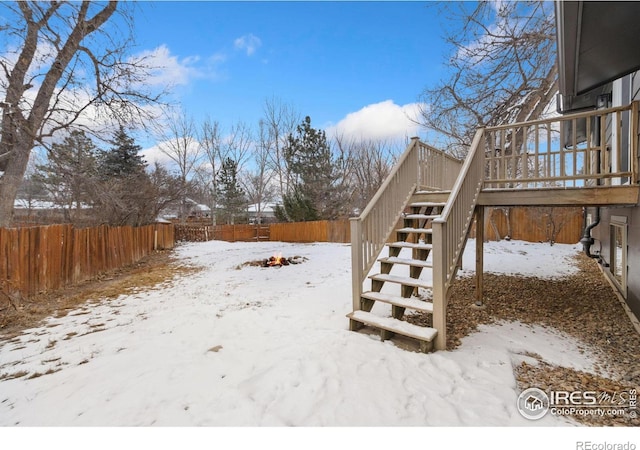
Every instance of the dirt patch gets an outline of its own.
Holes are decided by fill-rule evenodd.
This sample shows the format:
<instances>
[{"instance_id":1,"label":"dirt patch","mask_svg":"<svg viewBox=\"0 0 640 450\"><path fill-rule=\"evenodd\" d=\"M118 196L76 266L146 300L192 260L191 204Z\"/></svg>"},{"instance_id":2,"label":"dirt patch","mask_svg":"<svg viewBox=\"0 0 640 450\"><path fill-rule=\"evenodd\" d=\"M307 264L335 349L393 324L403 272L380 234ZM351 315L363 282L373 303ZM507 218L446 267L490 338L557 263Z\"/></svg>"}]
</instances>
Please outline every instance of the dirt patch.
<instances>
[{"instance_id":1,"label":"dirt patch","mask_svg":"<svg viewBox=\"0 0 640 450\"><path fill-rule=\"evenodd\" d=\"M530 277L484 274L484 309L480 310L471 307L475 301L475 280L471 278L458 278L452 286L452 294L447 310L447 349L454 349L460 345L462 338L477 330L478 324L489 324L501 321L518 321L525 324L538 324L558 330L576 338L593 358L598 376L567 368L554 366L541 360L535 365L523 363L514 369L518 387L522 390L532 387L548 390L627 392L640 386L640 335L635 329L617 297L594 260L580 254L576 256L576 264L580 270L578 274L556 280L547 280ZM627 413L623 416L571 416L576 420L587 425L640 425L640 420ZM407 317L408 322L431 326L431 315L416 314Z\"/></svg>"},{"instance_id":2,"label":"dirt patch","mask_svg":"<svg viewBox=\"0 0 640 450\"><path fill-rule=\"evenodd\" d=\"M155 252L136 263L101 275L95 278L59 291L41 294L25 300L9 302L5 299L0 299L0 339L10 339L20 334L23 330L39 325L46 317L53 316L59 317L64 316L86 302L95 302L116 298L123 294L127 294L153 288L157 285L167 283L179 276L183 276L194 272L200 269L179 264L172 250Z\"/></svg>"}]
</instances>

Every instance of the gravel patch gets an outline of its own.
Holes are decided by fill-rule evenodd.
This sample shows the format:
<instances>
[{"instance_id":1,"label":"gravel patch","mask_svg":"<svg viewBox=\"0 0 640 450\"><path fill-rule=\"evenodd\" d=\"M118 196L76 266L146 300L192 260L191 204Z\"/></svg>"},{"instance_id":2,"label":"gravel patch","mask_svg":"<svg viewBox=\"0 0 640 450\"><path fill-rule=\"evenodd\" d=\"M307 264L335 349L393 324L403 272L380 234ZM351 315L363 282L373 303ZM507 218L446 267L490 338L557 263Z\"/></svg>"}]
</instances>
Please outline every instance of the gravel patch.
<instances>
[{"instance_id":1,"label":"gravel patch","mask_svg":"<svg viewBox=\"0 0 640 450\"><path fill-rule=\"evenodd\" d=\"M615 393L627 393L634 389L640 391L640 337L612 288L594 261L580 253L575 259L575 263L580 270L577 274L558 279L544 279L520 276L484 274L484 309L473 309L475 289L474 277L464 277L457 279L452 287L452 294L448 308L447 349L454 349L460 345L462 338L477 330L478 324L489 324L505 321L516 321L526 324L537 324L557 330L575 338L583 350L592 356L596 373L581 372L571 368L554 366L533 355L534 362L524 362L514 368L514 374L519 387L524 390L530 387L536 387L547 391L591 391ZM570 416L579 423L598 426L640 425L640 419L627 410L624 415L610 416ZM429 315L416 314L406 317L409 322L428 326L432 323Z\"/></svg>"}]
</instances>

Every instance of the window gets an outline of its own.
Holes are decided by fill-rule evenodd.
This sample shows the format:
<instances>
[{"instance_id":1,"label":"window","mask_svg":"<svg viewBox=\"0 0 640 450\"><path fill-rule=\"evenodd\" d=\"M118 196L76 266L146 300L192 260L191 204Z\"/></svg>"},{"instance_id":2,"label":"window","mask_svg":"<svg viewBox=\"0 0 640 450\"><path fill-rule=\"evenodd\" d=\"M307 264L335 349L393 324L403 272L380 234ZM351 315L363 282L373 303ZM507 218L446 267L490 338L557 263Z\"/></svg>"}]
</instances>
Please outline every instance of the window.
<instances>
[{"instance_id":1,"label":"window","mask_svg":"<svg viewBox=\"0 0 640 450\"><path fill-rule=\"evenodd\" d=\"M620 216L612 216L610 226L610 264L609 268L613 280L624 297L626 298L627 286L627 218Z\"/></svg>"}]
</instances>

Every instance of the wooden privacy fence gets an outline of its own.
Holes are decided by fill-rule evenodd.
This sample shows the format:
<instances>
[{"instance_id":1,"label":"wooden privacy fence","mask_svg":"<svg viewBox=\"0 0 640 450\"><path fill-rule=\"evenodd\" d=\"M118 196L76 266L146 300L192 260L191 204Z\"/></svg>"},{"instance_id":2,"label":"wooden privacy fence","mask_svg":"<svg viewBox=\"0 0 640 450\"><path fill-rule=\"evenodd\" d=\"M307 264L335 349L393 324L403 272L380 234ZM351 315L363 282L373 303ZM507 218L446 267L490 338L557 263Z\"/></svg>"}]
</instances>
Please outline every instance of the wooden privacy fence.
<instances>
[{"instance_id":1,"label":"wooden privacy fence","mask_svg":"<svg viewBox=\"0 0 640 450\"><path fill-rule=\"evenodd\" d=\"M208 226L202 225L175 225L175 241L198 242L213 240L253 242L257 241L306 242L327 242L350 243L350 231L348 219L338 221L322 221L252 225L245 224ZM511 239L533 242L546 242L552 239L556 242L573 244L579 241L582 233L583 219L581 208L556 207L511 207L509 211L511 226ZM496 240L496 229L502 239L509 234L506 208L488 208L485 217L485 239ZM475 237L475 225L471 231L470 237ZM394 240L395 236L391 235L390 240ZM402 226L401 219L397 226Z\"/></svg>"},{"instance_id":2,"label":"wooden privacy fence","mask_svg":"<svg viewBox=\"0 0 640 450\"><path fill-rule=\"evenodd\" d=\"M247 224L229 225L209 225L175 224L175 238L177 242L183 241L192 242L202 242L212 240L222 240L230 242L241 241L254 241L269 240L269 225L251 225Z\"/></svg>"},{"instance_id":3,"label":"wooden privacy fence","mask_svg":"<svg viewBox=\"0 0 640 450\"><path fill-rule=\"evenodd\" d=\"M157 224L140 227L110 227L106 226L78 229L69 224L34 227L0 229L0 291L11 296L28 297L38 293L59 289L95 277L101 273L135 263L157 249L169 249L174 247L174 225Z\"/></svg>"},{"instance_id":4,"label":"wooden privacy fence","mask_svg":"<svg viewBox=\"0 0 640 450\"><path fill-rule=\"evenodd\" d=\"M511 208L487 208L485 214L485 224L484 235L486 240L497 240L499 236L504 239L508 234L512 239L532 242L546 242L553 241L557 243L574 244L580 241L583 229L583 217L582 208L576 207L513 207ZM470 233L470 237L475 237L475 224ZM510 230L507 219L509 214Z\"/></svg>"},{"instance_id":5,"label":"wooden privacy fence","mask_svg":"<svg viewBox=\"0 0 640 450\"><path fill-rule=\"evenodd\" d=\"M330 242L345 243L350 242L350 227L348 219L339 221L319 221L288 223L276 223L271 225L270 230L270 241L293 242Z\"/></svg>"},{"instance_id":6,"label":"wooden privacy fence","mask_svg":"<svg viewBox=\"0 0 640 450\"><path fill-rule=\"evenodd\" d=\"M350 242L349 222L345 220L339 221L321 221L286 223L279 223L259 225L221 225L213 226L175 225L176 235L176 241L201 242L211 240L222 240L231 242L240 241L255 241L308 242L331 242L346 243Z\"/></svg>"}]
</instances>

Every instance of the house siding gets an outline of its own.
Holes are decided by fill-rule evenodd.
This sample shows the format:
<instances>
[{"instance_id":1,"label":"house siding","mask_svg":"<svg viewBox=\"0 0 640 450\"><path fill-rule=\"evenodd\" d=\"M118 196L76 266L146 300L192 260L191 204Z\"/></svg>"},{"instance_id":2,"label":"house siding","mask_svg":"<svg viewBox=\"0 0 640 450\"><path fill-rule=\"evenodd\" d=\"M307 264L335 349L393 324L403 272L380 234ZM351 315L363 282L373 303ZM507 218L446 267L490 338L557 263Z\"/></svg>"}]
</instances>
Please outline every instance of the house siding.
<instances>
[{"instance_id":1,"label":"house siding","mask_svg":"<svg viewBox=\"0 0 640 450\"><path fill-rule=\"evenodd\" d=\"M640 275L640 233L640 207L632 208L601 208L601 221L599 225L593 229L592 235L596 240L593 250L600 251L602 258L606 264L610 264L610 252L611 248L610 235L610 227L612 216L627 217L627 234L628 238L627 255L627 285L626 300L629 307L632 310L636 317L640 318ZM610 276L609 270L605 266L604 270L605 276Z\"/></svg>"},{"instance_id":2,"label":"house siding","mask_svg":"<svg viewBox=\"0 0 640 450\"><path fill-rule=\"evenodd\" d=\"M640 319L640 204L634 207L616 208L601 208L601 220L599 225L593 229L592 234L596 242L592 250L599 251L604 262L610 265L610 254L611 248L610 227L613 216L626 218L627 228L627 289L623 294L629 307L636 316ZM631 100L640 100L640 72L636 72L618 82L613 85L614 92L613 98L615 106L626 104ZM628 130L623 140L625 147L629 142ZM604 272L607 276L611 277L609 269L605 267ZM607 131L607 138L610 143L611 134Z\"/></svg>"}]
</instances>

